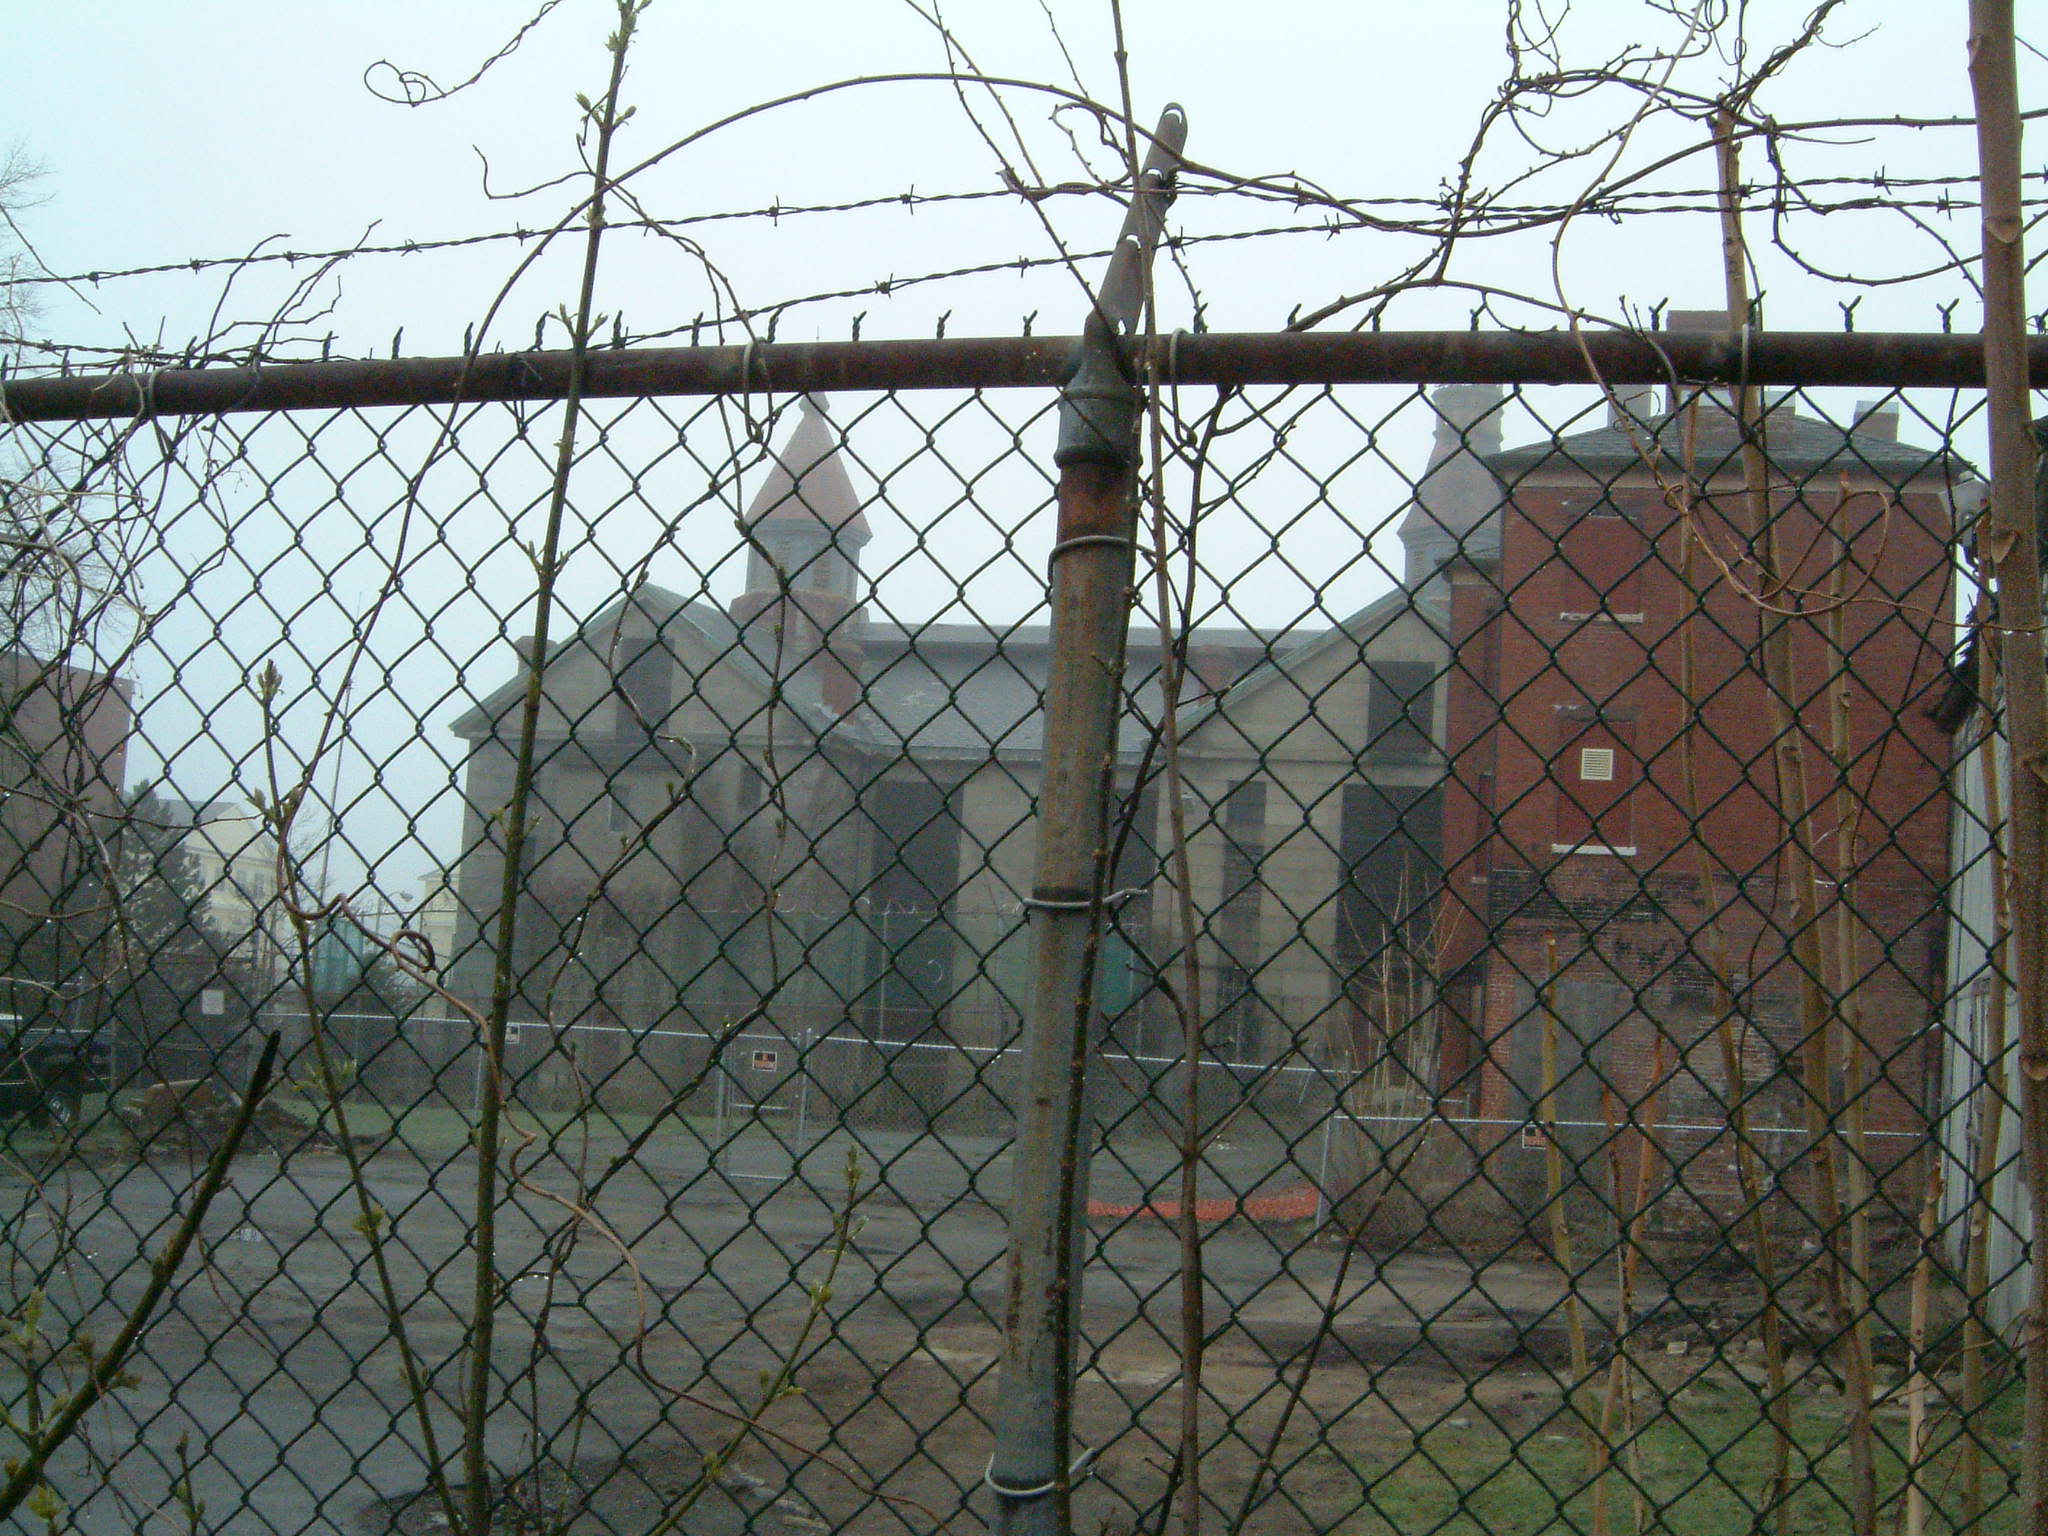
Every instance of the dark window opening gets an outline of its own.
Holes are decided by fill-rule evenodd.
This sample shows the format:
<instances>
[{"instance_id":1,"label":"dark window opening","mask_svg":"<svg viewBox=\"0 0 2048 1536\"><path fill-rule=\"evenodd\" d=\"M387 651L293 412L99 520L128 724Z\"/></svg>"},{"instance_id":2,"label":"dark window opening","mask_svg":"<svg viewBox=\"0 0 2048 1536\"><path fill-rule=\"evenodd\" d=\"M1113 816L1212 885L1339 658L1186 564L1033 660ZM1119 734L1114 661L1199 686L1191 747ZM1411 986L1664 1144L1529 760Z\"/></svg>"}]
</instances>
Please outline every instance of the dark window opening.
<instances>
[{"instance_id":1,"label":"dark window opening","mask_svg":"<svg viewBox=\"0 0 2048 1536\"><path fill-rule=\"evenodd\" d=\"M1440 786L1394 786L1366 782L1345 786L1339 837L1343 881L1339 891L1334 961L1361 1070L1392 1064L1396 1080L1434 1088L1442 1072L1431 1030L1437 1003L1437 920L1442 882L1442 798Z\"/></svg>"},{"instance_id":2,"label":"dark window opening","mask_svg":"<svg viewBox=\"0 0 2048 1536\"><path fill-rule=\"evenodd\" d=\"M768 795L767 781L760 768L750 761L742 760L739 765L736 799L736 820L744 825L766 803Z\"/></svg>"},{"instance_id":3,"label":"dark window opening","mask_svg":"<svg viewBox=\"0 0 2048 1536\"><path fill-rule=\"evenodd\" d=\"M882 1041L913 1041L939 1029L955 988L955 938L950 916L959 876L961 832L950 788L920 780L886 781L872 787L862 799L873 830L871 876L865 892L871 980L861 1001L870 1035Z\"/></svg>"},{"instance_id":4,"label":"dark window opening","mask_svg":"<svg viewBox=\"0 0 2048 1536\"><path fill-rule=\"evenodd\" d=\"M1259 1016L1257 982L1263 958L1263 902L1262 871L1266 841L1267 783L1254 778L1237 784L1225 796L1219 811L1222 830L1220 903L1213 932L1220 956L1216 968L1216 1001L1211 1026L1213 1054L1226 1061L1245 1061L1256 1048Z\"/></svg>"},{"instance_id":5,"label":"dark window opening","mask_svg":"<svg viewBox=\"0 0 2048 1536\"><path fill-rule=\"evenodd\" d=\"M606 798L609 831L618 834L632 834L639 832L641 823L632 802L633 798L629 787L622 783L615 783L608 787Z\"/></svg>"},{"instance_id":6,"label":"dark window opening","mask_svg":"<svg viewBox=\"0 0 2048 1536\"><path fill-rule=\"evenodd\" d=\"M1217 997L1206 1034L1209 1051L1213 1058L1223 1063L1236 1064L1254 1061L1258 1043L1258 1003L1251 971L1243 965L1225 963L1217 967L1215 973Z\"/></svg>"}]
</instances>

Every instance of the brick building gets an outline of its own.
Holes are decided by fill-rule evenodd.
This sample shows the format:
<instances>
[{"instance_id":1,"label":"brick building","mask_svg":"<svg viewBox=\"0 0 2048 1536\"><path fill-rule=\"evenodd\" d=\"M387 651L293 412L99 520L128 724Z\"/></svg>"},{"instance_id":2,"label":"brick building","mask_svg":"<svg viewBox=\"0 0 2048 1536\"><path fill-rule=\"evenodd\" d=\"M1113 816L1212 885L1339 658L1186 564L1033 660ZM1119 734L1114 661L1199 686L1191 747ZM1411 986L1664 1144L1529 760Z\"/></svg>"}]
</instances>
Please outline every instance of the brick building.
<instances>
[{"instance_id":1,"label":"brick building","mask_svg":"<svg viewBox=\"0 0 2048 1536\"><path fill-rule=\"evenodd\" d=\"M1673 1153L1695 1153L1679 1183L1696 1196L1733 1189L1722 1020L1730 1019L1749 1113L1767 1156L1783 1162L1804 1146L1802 971L1791 951L1801 913L1784 856L1774 782L1796 764L1776 739L1758 648L1765 624L1790 628L1813 849L1825 864L1819 902L1829 978L1871 1049L1828 1086L1837 1105L1861 1072L1875 1161L1887 1167L1922 1146L1931 1021L1939 1012L1949 746L1923 708L1940 686L1952 639L1951 538L1961 467L1945 454L1898 442L1896 412L1862 411L1848 431L1775 402L1766 419L1770 514L1786 582L1759 592L1735 417L1712 392L1658 411L1645 396L1616 407L1602 428L1484 454L1504 490L1497 552L1463 560L1453 572L1453 664L1447 713L1446 896L1455 920L1447 957L1445 1083L1484 1118L1526 1119L1545 1088L1542 992L1554 979L1556 1116L1587 1146L1603 1140L1606 1117L1645 1096L1660 1060L1675 1070L1660 1115ZM1846 658L1846 687L1829 687L1836 646ZM1733 986L1732 1009L1721 1003L1717 971Z\"/></svg>"},{"instance_id":2,"label":"brick building","mask_svg":"<svg viewBox=\"0 0 2048 1536\"><path fill-rule=\"evenodd\" d=\"M6 987L0 1010L40 1016L52 989L71 982L79 965L76 934L79 914L96 913L103 903L105 869L103 842L122 812L120 789L132 719L128 681L17 650L0 651L0 947L5 949L0 978L28 984Z\"/></svg>"}]
</instances>

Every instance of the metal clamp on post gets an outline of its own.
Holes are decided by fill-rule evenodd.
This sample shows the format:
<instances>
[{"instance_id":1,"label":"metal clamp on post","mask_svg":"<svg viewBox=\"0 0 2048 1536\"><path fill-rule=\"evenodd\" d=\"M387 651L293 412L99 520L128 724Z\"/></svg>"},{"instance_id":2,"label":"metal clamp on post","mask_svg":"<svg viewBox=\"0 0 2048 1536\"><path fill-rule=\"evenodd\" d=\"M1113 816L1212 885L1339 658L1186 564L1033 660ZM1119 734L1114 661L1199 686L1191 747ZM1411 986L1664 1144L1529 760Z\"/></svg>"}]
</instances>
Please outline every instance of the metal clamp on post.
<instances>
[{"instance_id":1,"label":"metal clamp on post","mask_svg":"<svg viewBox=\"0 0 2048 1536\"><path fill-rule=\"evenodd\" d=\"M1138 172L1125 222L1098 297L1070 363L1061 394L1055 463L1063 468L1073 464L1098 464L1127 471L1138 463L1139 394L1119 339L1136 331L1143 312L1147 269L1175 192L1176 176L1187 128L1185 112L1171 103L1163 114L1143 166Z\"/></svg>"},{"instance_id":2,"label":"metal clamp on post","mask_svg":"<svg viewBox=\"0 0 2048 1536\"><path fill-rule=\"evenodd\" d=\"M1012 1504L1050 1497L1060 1487L1057 1478L1030 1487L1016 1487L1002 1483L996 1478L993 1454L985 1468L982 1481L986 1487L1000 1499ZM1098 1452L1098 1447L1084 1447L1069 1467L1067 1481L1070 1486L1087 1475Z\"/></svg>"},{"instance_id":3,"label":"metal clamp on post","mask_svg":"<svg viewBox=\"0 0 2048 1536\"><path fill-rule=\"evenodd\" d=\"M1097 904L1093 895L1041 894L1035 893L1021 899L1020 904L1027 911L1085 912L1093 910Z\"/></svg>"},{"instance_id":4,"label":"metal clamp on post","mask_svg":"<svg viewBox=\"0 0 2048 1536\"><path fill-rule=\"evenodd\" d=\"M1135 539L1116 534L1098 534L1077 535L1064 540L1054 546L1048 557L1049 568L1062 557L1077 550L1092 547L1109 547L1131 551L1135 555L1141 553Z\"/></svg>"},{"instance_id":5,"label":"metal clamp on post","mask_svg":"<svg viewBox=\"0 0 2048 1536\"><path fill-rule=\"evenodd\" d=\"M1144 887L1128 887L1111 892L1098 899L1090 895L1048 894L1035 893L1020 899L1020 905L1027 910L1083 912L1092 910L1099 906L1103 911L1113 911L1130 901L1148 894Z\"/></svg>"},{"instance_id":6,"label":"metal clamp on post","mask_svg":"<svg viewBox=\"0 0 2048 1536\"><path fill-rule=\"evenodd\" d=\"M1060 396L1058 440L1053 460L1061 469L1076 464L1097 464L1124 471L1136 465L1141 398L1133 382L1126 375L1114 330L1099 311L1091 316L1070 362L1070 370Z\"/></svg>"}]
</instances>

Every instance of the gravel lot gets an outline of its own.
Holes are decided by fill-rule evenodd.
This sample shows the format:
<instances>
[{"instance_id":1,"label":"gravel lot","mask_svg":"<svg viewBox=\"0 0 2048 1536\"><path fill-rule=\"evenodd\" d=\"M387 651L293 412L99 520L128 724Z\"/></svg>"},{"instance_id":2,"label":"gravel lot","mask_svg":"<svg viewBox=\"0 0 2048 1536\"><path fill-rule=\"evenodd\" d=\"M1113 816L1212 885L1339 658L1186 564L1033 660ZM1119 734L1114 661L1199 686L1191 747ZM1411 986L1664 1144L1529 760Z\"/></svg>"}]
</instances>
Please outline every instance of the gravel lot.
<instances>
[{"instance_id":1,"label":"gravel lot","mask_svg":"<svg viewBox=\"0 0 2048 1536\"><path fill-rule=\"evenodd\" d=\"M689 1531L979 1529L1002 1280L1007 1158L1002 1142L836 1131L795 1154L758 1129L711 1157L695 1134L657 1135L605 1185L591 1219L572 1213L582 1182L606 1169L625 1144L615 1132L529 1148L499 1224L498 1386L488 1445L500 1478L545 1467L516 1486L517 1502L573 1509L572 1530L642 1529L734 1429L729 1415L800 1344L796 1385L684 1523ZM344 1163L334 1151L242 1157L122 1389L58 1466L80 1532L194 1529L232 1533L442 1529L438 1500L423 1498L422 1440ZM1417 1255L1382 1264L1360 1255L1283 1451L1285 1493L1247 1527L1278 1530L1354 1508L1371 1448L1428 1405L1541 1403L1555 1389L1530 1354L1556 1342L1555 1283L1541 1264L1496 1264L1476 1277L1462 1261ZM1168 1225L1141 1219L1098 1223L1085 1294L1089 1362L1076 1411L1078 1433L1101 1450L1083 1500L1088 1517L1124 1523L1159 1494L1177 1414L1178 1244ZM1212 1231L1205 1246L1212 1489L1241 1486L1272 1425L1335 1280L1340 1254L1298 1224L1261 1228L1239 1220ZM105 1340L140 1292L193 1173L189 1164L102 1159L66 1164L38 1186L16 1169L4 1179L16 1298L33 1285L30 1266L49 1266L47 1336L84 1324ZM384 1251L414 1353L430 1377L433 1426L444 1453L457 1442L458 1359L473 1278L468 1246L475 1157L386 1143L367 1163L372 1196L388 1217ZM1173 1163L1163 1143L1105 1149L1093 1172L1098 1195L1132 1201L1158 1189ZM1275 1187L1302 1178L1275 1146L1221 1149L1204 1192ZM855 1234L837 1244L849 1149L859 1153ZM843 1246L830 1299L813 1318L812 1291Z\"/></svg>"}]
</instances>

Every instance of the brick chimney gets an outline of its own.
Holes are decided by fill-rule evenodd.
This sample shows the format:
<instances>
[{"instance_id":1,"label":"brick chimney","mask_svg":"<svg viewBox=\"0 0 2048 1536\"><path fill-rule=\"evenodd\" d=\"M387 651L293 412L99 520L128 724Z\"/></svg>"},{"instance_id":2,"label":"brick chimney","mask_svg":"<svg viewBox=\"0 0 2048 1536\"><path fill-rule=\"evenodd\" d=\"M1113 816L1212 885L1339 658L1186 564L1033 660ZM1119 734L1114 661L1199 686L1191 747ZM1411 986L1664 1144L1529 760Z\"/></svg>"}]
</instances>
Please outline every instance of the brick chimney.
<instances>
[{"instance_id":1,"label":"brick chimney","mask_svg":"<svg viewBox=\"0 0 2048 1536\"><path fill-rule=\"evenodd\" d=\"M1898 440L1900 413L1897 401L1864 400L1856 403L1852 431L1867 437L1893 442Z\"/></svg>"},{"instance_id":2,"label":"brick chimney","mask_svg":"<svg viewBox=\"0 0 2048 1536\"><path fill-rule=\"evenodd\" d=\"M1413 502L1398 531L1406 552L1404 584L1416 594L1433 585L1440 569L1459 552L1476 553L1476 546L1497 535L1497 514L1505 494L1500 482L1484 461L1501 449L1504 396L1498 385L1447 385L1432 391L1427 400L1437 421L1428 465L1417 483Z\"/></svg>"}]
</instances>

